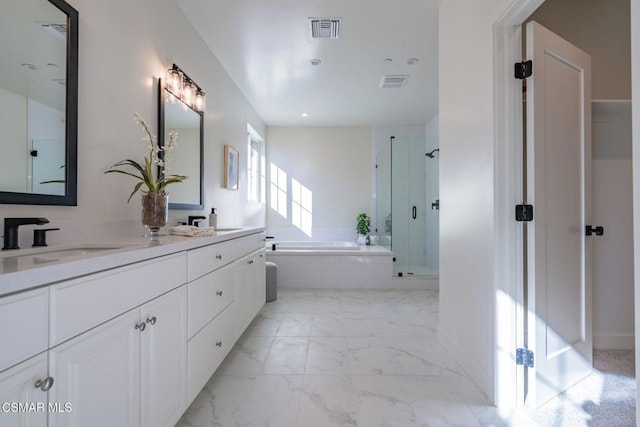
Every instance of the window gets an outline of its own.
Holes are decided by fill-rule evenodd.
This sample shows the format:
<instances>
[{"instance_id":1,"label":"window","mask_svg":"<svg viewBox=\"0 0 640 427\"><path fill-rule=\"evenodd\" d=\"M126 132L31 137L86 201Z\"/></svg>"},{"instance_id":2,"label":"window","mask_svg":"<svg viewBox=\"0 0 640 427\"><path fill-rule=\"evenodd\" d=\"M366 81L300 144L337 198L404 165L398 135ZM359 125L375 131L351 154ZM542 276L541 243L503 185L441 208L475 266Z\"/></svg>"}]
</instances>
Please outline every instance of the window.
<instances>
[{"instance_id":1,"label":"window","mask_svg":"<svg viewBox=\"0 0 640 427\"><path fill-rule=\"evenodd\" d=\"M259 138L257 134L249 124L248 126L248 160L247 164L248 186L248 200L261 203L265 203L266 193L265 189L266 183L266 164L264 152L264 141Z\"/></svg>"}]
</instances>

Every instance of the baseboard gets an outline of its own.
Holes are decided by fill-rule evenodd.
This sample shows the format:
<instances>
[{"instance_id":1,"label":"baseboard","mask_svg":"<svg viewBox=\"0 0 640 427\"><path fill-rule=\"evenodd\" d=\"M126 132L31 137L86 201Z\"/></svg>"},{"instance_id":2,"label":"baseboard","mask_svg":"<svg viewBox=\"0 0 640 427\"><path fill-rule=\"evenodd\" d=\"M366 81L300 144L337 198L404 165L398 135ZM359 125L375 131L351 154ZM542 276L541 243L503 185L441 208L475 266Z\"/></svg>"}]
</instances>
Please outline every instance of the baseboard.
<instances>
[{"instance_id":1,"label":"baseboard","mask_svg":"<svg viewBox=\"0 0 640 427\"><path fill-rule=\"evenodd\" d=\"M410 276L406 277L392 277L392 289L416 289L435 290L439 290L439 277L415 276Z\"/></svg>"},{"instance_id":2,"label":"baseboard","mask_svg":"<svg viewBox=\"0 0 640 427\"><path fill-rule=\"evenodd\" d=\"M488 374L470 357L462 351L458 345L438 326L438 339L440 344L449 352L465 371L470 378L480 389L484 393L486 397L490 397L488 400L493 403L493 387L489 380Z\"/></svg>"},{"instance_id":3,"label":"baseboard","mask_svg":"<svg viewBox=\"0 0 640 427\"><path fill-rule=\"evenodd\" d=\"M594 334L593 339L593 345L594 349L607 350L633 350L635 347L635 334Z\"/></svg>"}]
</instances>

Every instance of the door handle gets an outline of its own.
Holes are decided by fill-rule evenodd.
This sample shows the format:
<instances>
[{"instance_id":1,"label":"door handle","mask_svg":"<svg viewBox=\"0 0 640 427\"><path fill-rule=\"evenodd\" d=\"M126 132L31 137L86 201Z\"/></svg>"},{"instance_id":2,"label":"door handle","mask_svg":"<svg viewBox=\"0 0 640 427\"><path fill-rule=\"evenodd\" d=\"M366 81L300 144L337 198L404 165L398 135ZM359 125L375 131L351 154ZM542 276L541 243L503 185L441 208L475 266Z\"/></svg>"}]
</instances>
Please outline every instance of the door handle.
<instances>
[{"instance_id":1,"label":"door handle","mask_svg":"<svg viewBox=\"0 0 640 427\"><path fill-rule=\"evenodd\" d=\"M415 220L417 217L417 207L415 206L413 206L412 211L412 218Z\"/></svg>"},{"instance_id":2,"label":"door handle","mask_svg":"<svg viewBox=\"0 0 640 427\"><path fill-rule=\"evenodd\" d=\"M594 234L597 236L603 236L604 232L604 228L601 226L592 227L591 225L587 225L586 228L586 236L592 236L590 235Z\"/></svg>"}]
</instances>

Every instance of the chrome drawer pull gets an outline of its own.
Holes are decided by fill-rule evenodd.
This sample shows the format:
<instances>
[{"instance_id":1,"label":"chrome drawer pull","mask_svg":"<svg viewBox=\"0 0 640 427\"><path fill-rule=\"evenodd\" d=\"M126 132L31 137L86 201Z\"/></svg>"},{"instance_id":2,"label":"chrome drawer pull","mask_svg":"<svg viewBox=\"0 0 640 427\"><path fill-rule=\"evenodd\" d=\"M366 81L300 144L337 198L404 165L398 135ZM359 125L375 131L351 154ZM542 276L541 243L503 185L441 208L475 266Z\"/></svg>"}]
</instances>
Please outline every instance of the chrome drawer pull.
<instances>
[{"instance_id":1,"label":"chrome drawer pull","mask_svg":"<svg viewBox=\"0 0 640 427\"><path fill-rule=\"evenodd\" d=\"M146 327L146 323L143 322L135 325L135 329L139 329L141 333L143 331L144 331Z\"/></svg>"},{"instance_id":2,"label":"chrome drawer pull","mask_svg":"<svg viewBox=\"0 0 640 427\"><path fill-rule=\"evenodd\" d=\"M35 386L36 388L40 388L41 390L46 392L47 391L53 386L54 380L52 377L49 376L45 378L46 379L36 381Z\"/></svg>"},{"instance_id":3,"label":"chrome drawer pull","mask_svg":"<svg viewBox=\"0 0 640 427\"><path fill-rule=\"evenodd\" d=\"M222 296L223 294L224 293L220 290L219 289L216 293L217 296Z\"/></svg>"},{"instance_id":4,"label":"chrome drawer pull","mask_svg":"<svg viewBox=\"0 0 640 427\"><path fill-rule=\"evenodd\" d=\"M222 256L221 254L217 254L216 257L216 259L221 260L222 260Z\"/></svg>"},{"instance_id":5,"label":"chrome drawer pull","mask_svg":"<svg viewBox=\"0 0 640 427\"><path fill-rule=\"evenodd\" d=\"M222 347L222 341L217 341L215 345L218 347Z\"/></svg>"},{"instance_id":6,"label":"chrome drawer pull","mask_svg":"<svg viewBox=\"0 0 640 427\"><path fill-rule=\"evenodd\" d=\"M155 316L154 316L150 318L147 318L146 323L148 323L152 325L156 325L155 324L157 320Z\"/></svg>"}]
</instances>

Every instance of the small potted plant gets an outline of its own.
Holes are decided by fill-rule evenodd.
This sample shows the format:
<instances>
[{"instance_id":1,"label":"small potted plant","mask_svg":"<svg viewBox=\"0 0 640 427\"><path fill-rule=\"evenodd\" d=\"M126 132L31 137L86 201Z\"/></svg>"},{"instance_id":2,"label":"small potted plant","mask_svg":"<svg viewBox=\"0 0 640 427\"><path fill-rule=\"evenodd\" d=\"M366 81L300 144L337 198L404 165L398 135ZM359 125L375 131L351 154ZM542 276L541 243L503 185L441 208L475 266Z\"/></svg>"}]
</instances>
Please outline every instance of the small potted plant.
<instances>
[{"instance_id":1,"label":"small potted plant","mask_svg":"<svg viewBox=\"0 0 640 427\"><path fill-rule=\"evenodd\" d=\"M169 184L182 182L187 176L166 174L166 153L176 147L177 133L173 131L169 133L169 143L165 146L159 146L147 123L140 115L134 113L135 122L143 129L145 135L143 141L147 146L148 154L143 163L130 159L126 159L116 163L104 173L118 173L133 177L137 182L129 196L127 203L138 191L142 191L142 223L148 228L150 237L158 235L160 228L166 224L168 215L168 194L165 190Z\"/></svg>"},{"instance_id":2,"label":"small potted plant","mask_svg":"<svg viewBox=\"0 0 640 427\"><path fill-rule=\"evenodd\" d=\"M365 213L360 213L357 217L357 221L356 230L359 236L357 240L358 244L366 244L368 245L370 241L369 234L371 230L370 217Z\"/></svg>"}]
</instances>

